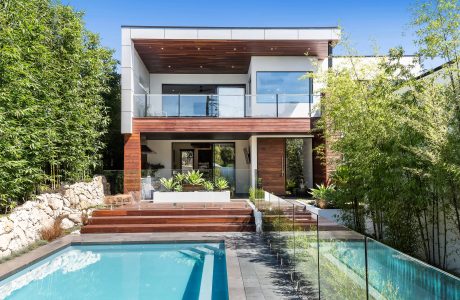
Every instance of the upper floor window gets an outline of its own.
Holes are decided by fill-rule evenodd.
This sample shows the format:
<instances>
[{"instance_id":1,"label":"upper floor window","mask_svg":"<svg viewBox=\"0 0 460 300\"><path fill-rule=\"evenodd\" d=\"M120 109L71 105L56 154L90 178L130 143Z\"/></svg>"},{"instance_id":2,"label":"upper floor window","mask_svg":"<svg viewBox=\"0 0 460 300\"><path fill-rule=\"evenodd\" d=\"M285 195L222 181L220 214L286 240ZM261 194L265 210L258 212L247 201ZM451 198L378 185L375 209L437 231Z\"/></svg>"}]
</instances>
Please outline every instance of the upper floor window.
<instances>
[{"instance_id":1,"label":"upper floor window","mask_svg":"<svg viewBox=\"0 0 460 300\"><path fill-rule=\"evenodd\" d=\"M258 71L257 73L256 84L257 102L270 103L276 102L276 98L278 98L278 102L283 103L307 103L311 101L312 78L302 78L305 74L305 72L297 71Z\"/></svg>"}]
</instances>

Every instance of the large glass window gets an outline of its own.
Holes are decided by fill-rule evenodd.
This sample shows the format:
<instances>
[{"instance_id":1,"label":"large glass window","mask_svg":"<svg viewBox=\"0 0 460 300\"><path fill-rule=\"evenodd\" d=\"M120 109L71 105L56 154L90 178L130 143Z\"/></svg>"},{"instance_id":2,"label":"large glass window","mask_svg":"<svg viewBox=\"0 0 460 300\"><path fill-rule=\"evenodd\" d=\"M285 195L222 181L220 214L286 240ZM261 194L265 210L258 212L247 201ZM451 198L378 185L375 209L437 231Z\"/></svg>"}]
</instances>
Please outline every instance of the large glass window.
<instances>
[{"instance_id":1,"label":"large glass window","mask_svg":"<svg viewBox=\"0 0 460 300\"><path fill-rule=\"evenodd\" d=\"M291 103L308 102L310 101L311 79L302 78L305 74L305 72L291 71L284 71L280 72L276 71L265 71L261 72L257 72L257 102L271 103L276 102L276 95L278 95L278 102L283 103Z\"/></svg>"}]
</instances>

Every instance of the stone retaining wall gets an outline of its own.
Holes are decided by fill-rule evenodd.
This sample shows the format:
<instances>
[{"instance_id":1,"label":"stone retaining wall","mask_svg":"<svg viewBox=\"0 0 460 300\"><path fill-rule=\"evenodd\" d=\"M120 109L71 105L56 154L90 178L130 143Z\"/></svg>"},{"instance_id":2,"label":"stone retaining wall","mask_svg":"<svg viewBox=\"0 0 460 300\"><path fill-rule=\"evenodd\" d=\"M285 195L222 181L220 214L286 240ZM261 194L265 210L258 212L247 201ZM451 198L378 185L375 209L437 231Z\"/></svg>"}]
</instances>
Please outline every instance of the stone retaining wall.
<instances>
[{"instance_id":1,"label":"stone retaining wall","mask_svg":"<svg viewBox=\"0 0 460 300\"><path fill-rule=\"evenodd\" d=\"M91 182L82 182L67 186L66 185L60 193L49 193L38 195L35 200L28 201L13 210L11 214L0 218L0 257L8 256L13 252L20 250L40 239L40 233L41 229L47 226L51 226L58 217L63 218L61 228L68 229L81 224L81 217L83 212L90 213L92 207L103 204L104 200L104 192L105 178L101 176L95 176Z\"/></svg>"}]
</instances>

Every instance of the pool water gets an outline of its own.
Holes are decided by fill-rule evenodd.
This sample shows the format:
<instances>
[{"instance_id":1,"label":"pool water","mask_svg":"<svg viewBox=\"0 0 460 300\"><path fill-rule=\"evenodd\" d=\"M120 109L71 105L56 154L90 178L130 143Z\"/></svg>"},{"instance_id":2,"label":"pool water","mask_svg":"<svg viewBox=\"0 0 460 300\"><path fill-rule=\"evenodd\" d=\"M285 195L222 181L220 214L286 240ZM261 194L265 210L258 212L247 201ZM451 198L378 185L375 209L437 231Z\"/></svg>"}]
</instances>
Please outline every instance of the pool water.
<instances>
[{"instance_id":1,"label":"pool water","mask_svg":"<svg viewBox=\"0 0 460 300\"><path fill-rule=\"evenodd\" d=\"M227 277L226 270L225 247L223 243L175 243L173 244L131 244L70 246L0 282L0 299L144 299L228 299Z\"/></svg>"},{"instance_id":2,"label":"pool water","mask_svg":"<svg viewBox=\"0 0 460 300\"><path fill-rule=\"evenodd\" d=\"M416 299L420 300L443 299L447 299L460 300L460 280L446 273L440 271L394 249L375 241L369 239L367 244L368 272L368 279L369 285L375 292L370 291L372 296L382 296L386 299ZM364 280L366 272L364 243L359 241L353 242L344 242L335 242L330 253L343 264ZM323 248L328 247L323 244Z\"/></svg>"}]
</instances>

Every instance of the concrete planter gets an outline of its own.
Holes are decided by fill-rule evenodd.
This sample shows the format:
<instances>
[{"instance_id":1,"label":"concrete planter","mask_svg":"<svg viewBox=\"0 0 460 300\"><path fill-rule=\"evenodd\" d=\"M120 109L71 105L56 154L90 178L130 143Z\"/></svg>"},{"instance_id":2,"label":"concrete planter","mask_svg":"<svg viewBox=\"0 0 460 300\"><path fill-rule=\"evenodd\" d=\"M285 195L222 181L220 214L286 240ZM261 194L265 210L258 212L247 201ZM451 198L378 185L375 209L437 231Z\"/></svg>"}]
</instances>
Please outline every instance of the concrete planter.
<instances>
[{"instance_id":1,"label":"concrete planter","mask_svg":"<svg viewBox=\"0 0 460 300\"><path fill-rule=\"evenodd\" d=\"M318 207L312 205L306 204L306 209L311 212L313 217L316 218L316 215L334 222L341 223L340 217L342 213L342 209L322 209Z\"/></svg>"},{"instance_id":2,"label":"concrete planter","mask_svg":"<svg viewBox=\"0 0 460 300\"><path fill-rule=\"evenodd\" d=\"M154 192L153 197L153 203L181 203L200 202L204 202L208 203L213 202L230 202L230 191L214 191L210 192L206 191L197 191L193 192Z\"/></svg>"}]
</instances>

